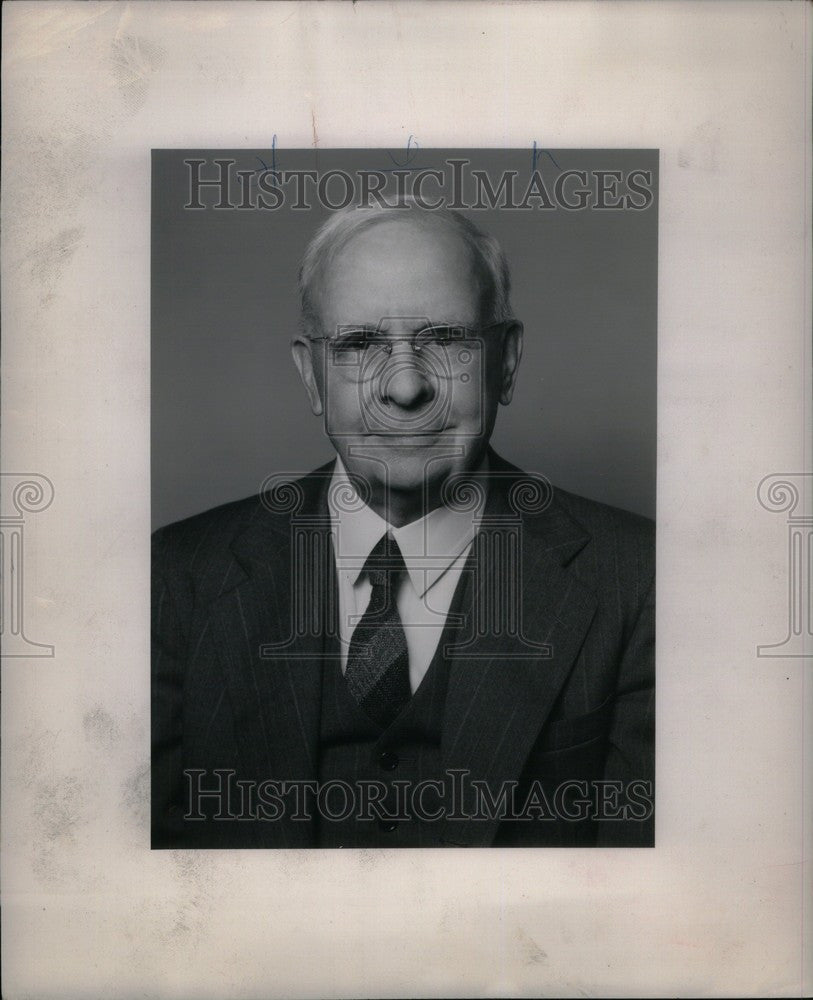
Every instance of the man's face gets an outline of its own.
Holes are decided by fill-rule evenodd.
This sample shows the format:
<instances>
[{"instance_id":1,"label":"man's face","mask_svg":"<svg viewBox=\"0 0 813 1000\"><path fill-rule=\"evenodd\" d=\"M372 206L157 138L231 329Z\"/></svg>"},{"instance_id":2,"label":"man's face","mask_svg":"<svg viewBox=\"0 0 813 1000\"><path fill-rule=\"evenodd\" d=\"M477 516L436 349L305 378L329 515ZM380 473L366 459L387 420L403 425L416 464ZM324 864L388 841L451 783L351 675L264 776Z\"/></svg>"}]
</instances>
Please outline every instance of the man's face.
<instances>
[{"instance_id":1,"label":"man's face","mask_svg":"<svg viewBox=\"0 0 813 1000\"><path fill-rule=\"evenodd\" d=\"M369 483L374 493L412 494L435 490L451 473L471 471L480 463L493 428L498 403L510 401L521 344L521 325L508 323L482 332L481 313L485 276L478 269L468 247L457 234L430 219L402 221L384 220L353 236L322 276L317 303L321 319L320 341L298 341L293 352L316 413L323 412L326 432L349 472Z\"/></svg>"}]
</instances>

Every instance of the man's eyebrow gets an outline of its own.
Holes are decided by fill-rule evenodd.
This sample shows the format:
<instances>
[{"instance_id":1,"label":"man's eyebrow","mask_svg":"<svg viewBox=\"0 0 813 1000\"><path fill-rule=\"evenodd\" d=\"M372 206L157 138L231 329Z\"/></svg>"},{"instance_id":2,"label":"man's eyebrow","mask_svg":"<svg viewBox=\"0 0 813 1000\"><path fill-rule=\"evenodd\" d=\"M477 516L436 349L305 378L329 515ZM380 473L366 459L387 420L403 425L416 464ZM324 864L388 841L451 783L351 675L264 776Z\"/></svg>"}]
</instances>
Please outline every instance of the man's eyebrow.
<instances>
[{"instance_id":1,"label":"man's eyebrow","mask_svg":"<svg viewBox=\"0 0 813 1000\"><path fill-rule=\"evenodd\" d=\"M477 327L458 320L429 320L424 317L414 326L413 333L419 333L426 330L439 329L473 329ZM389 328L383 330L380 322L376 324L360 322L358 323L344 323L337 329L337 336L350 335L360 332L378 334L385 336L389 334Z\"/></svg>"},{"instance_id":2,"label":"man's eyebrow","mask_svg":"<svg viewBox=\"0 0 813 1000\"><path fill-rule=\"evenodd\" d=\"M340 326L337 331L337 335L341 336L345 334L351 334L359 332L376 332L379 328L373 324L359 323L355 324L351 323L345 323Z\"/></svg>"}]
</instances>

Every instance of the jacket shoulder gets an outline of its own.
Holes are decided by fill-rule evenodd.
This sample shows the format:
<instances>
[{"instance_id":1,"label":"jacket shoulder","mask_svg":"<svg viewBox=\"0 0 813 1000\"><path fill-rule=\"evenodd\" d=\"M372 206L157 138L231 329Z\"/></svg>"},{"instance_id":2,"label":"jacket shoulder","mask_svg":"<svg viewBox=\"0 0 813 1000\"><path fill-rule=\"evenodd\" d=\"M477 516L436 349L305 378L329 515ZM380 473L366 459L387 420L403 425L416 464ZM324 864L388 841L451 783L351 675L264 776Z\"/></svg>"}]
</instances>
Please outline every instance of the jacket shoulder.
<instances>
[{"instance_id":1,"label":"jacket shoulder","mask_svg":"<svg viewBox=\"0 0 813 1000\"><path fill-rule=\"evenodd\" d=\"M153 559L171 560L173 564L191 569L200 550L229 544L231 540L253 523L264 509L259 494L229 502L158 528L152 535Z\"/></svg>"},{"instance_id":2,"label":"jacket shoulder","mask_svg":"<svg viewBox=\"0 0 813 1000\"><path fill-rule=\"evenodd\" d=\"M655 538L655 525L653 520L641 515L572 493L548 482L550 491L548 504L538 519L539 526L544 528L550 514L561 519L561 514L565 515L564 521L572 527L580 528L584 534L599 542L614 537L629 543L634 542L654 550ZM492 451L490 455L491 468L499 475L503 476L507 474L519 478L535 474L526 472L510 463Z\"/></svg>"},{"instance_id":3,"label":"jacket shoulder","mask_svg":"<svg viewBox=\"0 0 813 1000\"><path fill-rule=\"evenodd\" d=\"M602 567L606 579L608 574L620 580L635 580L646 589L653 579L655 570L656 528L652 519L626 510L555 488L554 501L575 522L580 525L590 539L590 543L583 552L597 568Z\"/></svg>"},{"instance_id":4,"label":"jacket shoulder","mask_svg":"<svg viewBox=\"0 0 813 1000\"><path fill-rule=\"evenodd\" d=\"M628 537L636 537L654 544L655 530L655 522L647 517L563 490L557 486L554 490L554 499L572 518L582 524L589 534L606 531L623 534Z\"/></svg>"},{"instance_id":5,"label":"jacket shoulder","mask_svg":"<svg viewBox=\"0 0 813 1000\"><path fill-rule=\"evenodd\" d=\"M281 478L273 483L268 491L223 504L159 528L152 535L153 570L157 574L172 575L188 573L199 580L228 569L234 562L232 546L236 539L249 532L252 539L273 545L274 538L281 532L287 534L292 511L316 502L331 472L332 463L297 479Z\"/></svg>"}]
</instances>

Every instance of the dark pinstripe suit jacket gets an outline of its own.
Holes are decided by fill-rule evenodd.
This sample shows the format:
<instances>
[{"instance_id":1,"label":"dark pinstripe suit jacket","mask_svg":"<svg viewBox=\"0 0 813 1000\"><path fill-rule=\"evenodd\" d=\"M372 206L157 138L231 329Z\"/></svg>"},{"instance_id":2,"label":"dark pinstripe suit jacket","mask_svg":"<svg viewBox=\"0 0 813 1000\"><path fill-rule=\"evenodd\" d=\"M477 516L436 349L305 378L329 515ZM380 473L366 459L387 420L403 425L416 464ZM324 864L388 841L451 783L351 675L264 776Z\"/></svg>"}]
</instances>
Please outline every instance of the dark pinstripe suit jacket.
<instances>
[{"instance_id":1,"label":"dark pinstripe suit jacket","mask_svg":"<svg viewBox=\"0 0 813 1000\"><path fill-rule=\"evenodd\" d=\"M508 594L514 628L475 629L468 643L451 656L441 749L443 766L489 782L579 781L654 782L654 526L646 519L554 489L544 503L523 502L523 473L491 453L492 476L473 586L482 609ZM184 768L232 769L248 781L316 779L323 650L322 624L334 591L325 495L332 464L298 481L291 491L231 503L159 530L153 538L153 846L298 847L313 845L313 830L303 821L194 823L183 821ZM654 820L637 816L597 822L587 842L574 824L514 823L480 819L446 819L442 832L445 843L466 845L591 843L648 847L653 841ZM294 577L305 559L303 543L320 569L304 585Z\"/></svg>"}]
</instances>

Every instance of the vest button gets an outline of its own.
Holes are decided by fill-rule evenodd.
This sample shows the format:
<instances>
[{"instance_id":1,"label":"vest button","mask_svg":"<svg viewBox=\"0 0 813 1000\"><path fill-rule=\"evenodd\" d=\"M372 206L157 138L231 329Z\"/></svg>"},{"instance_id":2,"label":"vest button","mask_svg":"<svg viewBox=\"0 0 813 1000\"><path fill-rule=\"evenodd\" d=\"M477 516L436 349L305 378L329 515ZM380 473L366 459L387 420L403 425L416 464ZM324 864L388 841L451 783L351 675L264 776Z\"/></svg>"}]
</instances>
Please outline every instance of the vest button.
<instances>
[{"instance_id":1,"label":"vest button","mask_svg":"<svg viewBox=\"0 0 813 1000\"><path fill-rule=\"evenodd\" d=\"M391 771L397 768L399 763L399 759L397 755L390 751L381 751L378 756L378 760L380 767L384 770Z\"/></svg>"},{"instance_id":2,"label":"vest button","mask_svg":"<svg viewBox=\"0 0 813 1000\"><path fill-rule=\"evenodd\" d=\"M379 819L379 827L382 832L386 833L390 833L394 832L397 828L397 823L387 820Z\"/></svg>"}]
</instances>

